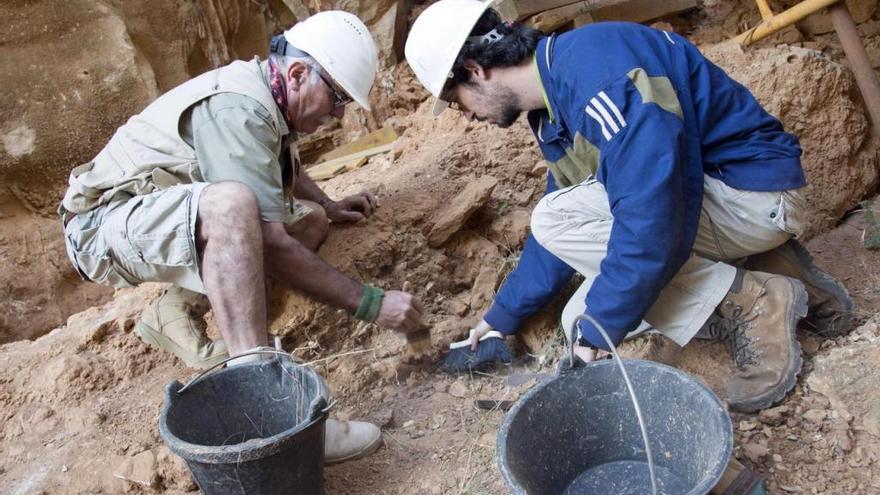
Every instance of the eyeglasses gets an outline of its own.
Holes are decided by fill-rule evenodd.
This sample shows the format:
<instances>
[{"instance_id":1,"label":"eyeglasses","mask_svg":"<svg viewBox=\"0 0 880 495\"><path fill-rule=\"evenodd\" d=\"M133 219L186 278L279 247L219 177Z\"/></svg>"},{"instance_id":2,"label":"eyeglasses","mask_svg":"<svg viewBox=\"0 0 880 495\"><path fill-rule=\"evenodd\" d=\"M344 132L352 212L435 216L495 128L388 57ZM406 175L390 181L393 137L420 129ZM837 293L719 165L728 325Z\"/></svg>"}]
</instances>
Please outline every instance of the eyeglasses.
<instances>
[{"instance_id":1,"label":"eyeglasses","mask_svg":"<svg viewBox=\"0 0 880 495\"><path fill-rule=\"evenodd\" d=\"M350 103L354 100L344 92L336 87L333 81L324 76L319 70L318 74L324 83L326 84L333 94L333 101L334 107L341 107Z\"/></svg>"}]
</instances>

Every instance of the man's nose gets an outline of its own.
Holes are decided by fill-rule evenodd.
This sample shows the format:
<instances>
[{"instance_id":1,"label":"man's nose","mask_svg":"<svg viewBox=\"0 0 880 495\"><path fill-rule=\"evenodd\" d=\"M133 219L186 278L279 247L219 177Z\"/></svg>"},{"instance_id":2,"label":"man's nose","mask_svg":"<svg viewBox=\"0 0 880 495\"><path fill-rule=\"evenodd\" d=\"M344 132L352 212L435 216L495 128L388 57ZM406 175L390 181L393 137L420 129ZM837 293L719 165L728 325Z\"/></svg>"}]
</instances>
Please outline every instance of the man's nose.
<instances>
[{"instance_id":1,"label":"man's nose","mask_svg":"<svg viewBox=\"0 0 880 495\"><path fill-rule=\"evenodd\" d=\"M465 112L461 112L468 121L473 121L475 115L473 111L463 111Z\"/></svg>"},{"instance_id":2,"label":"man's nose","mask_svg":"<svg viewBox=\"0 0 880 495\"><path fill-rule=\"evenodd\" d=\"M337 118L338 119L342 119L345 111L345 107L344 105L342 106L334 107L333 111L331 111L331 115Z\"/></svg>"}]
</instances>

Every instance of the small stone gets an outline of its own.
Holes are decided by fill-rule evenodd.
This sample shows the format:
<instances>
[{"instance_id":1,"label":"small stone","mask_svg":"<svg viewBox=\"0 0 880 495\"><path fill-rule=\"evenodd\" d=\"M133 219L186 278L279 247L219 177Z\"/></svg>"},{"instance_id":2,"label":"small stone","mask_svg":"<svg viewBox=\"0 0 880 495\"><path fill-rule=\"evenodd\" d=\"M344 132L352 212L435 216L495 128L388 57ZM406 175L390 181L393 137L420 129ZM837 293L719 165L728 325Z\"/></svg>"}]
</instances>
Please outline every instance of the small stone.
<instances>
[{"instance_id":1,"label":"small stone","mask_svg":"<svg viewBox=\"0 0 880 495\"><path fill-rule=\"evenodd\" d=\"M757 423L749 421L740 421L738 428L739 430L744 432L753 430L757 427Z\"/></svg>"},{"instance_id":2,"label":"small stone","mask_svg":"<svg viewBox=\"0 0 880 495\"><path fill-rule=\"evenodd\" d=\"M759 463L763 458L769 454L769 449L766 445L757 443L743 445L742 449L748 459L755 463Z\"/></svg>"},{"instance_id":3,"label":"small stone","mask_svg":"<svg viewBox=\"0 0 880 495\"><path fill-rule=\"evenodd\" d=\"M822 422L827 417L825 410L814 409L810 409L803 414L803 418L807 421L811 423L817 424Z\"/></svg>"},{"instance_id":4,"label":"small stone","mask_svg":"<svg viewBox=\"0 0 880 495\"><path fill-rule=\"evenodd\" d=\"M66 464L61 466L61 471L65 473L69 470Z\"/></svg>"},{"instance_id":5,"label":"small stone","mask_svg":"<svg viewBox=\"0 0 880 495\"><path fill-rule=\"evenodd\" d=\"M158 482L158 477L156 457L152 451L147 450L136 455L125 459L113 472L115 477L134 483L143 487L154 487Z\"/></svg>"},{"instance_id":6,"label":"small stone","mask_svg":"<svg viewBox=\"0 0 880 495\"><path fill-rule=\"evenodd\" d=\"M403 424L403 428L409 430L407 429L411 429L415 427L415 421L413 420L408 420Z\"/></svg>"},{"instance_id":7,"label":"small stone","mask_svg":"<svg viewBox=\"0 0 880 495\"><path fill-rule=\"evenodd\" d=\"M778 454L774 454L773 453L772 458L775 463L781 463L783 460L782 456Z\"/></svg>"},{"instance_id":8,"label":"small stone","mask_svg":"<svg viewBox=\"0 0 880 495\"><path fill-rule=\"evenodd\" d=\"M469 392L467 385L461 381L455 381L449 388L448 393L454 397L459 398L464 398Z\"/></svg>"},{"instance_id":9,"label":"small stone","mask_svg":"<svg viewBox=\"0 0 880 495\"><path fill-rule=\"evenodd\" d=\"M759 421L767 425L776 426L782 423L790 410L787 406L780 406L760 411L758 418Z\"/></svg>"},{"instance_id":10,"label":"small stone","mask_svg":"<svg viewBox=\"0 0 880 495\"><path fill-rule=\"evenodd\" d=\"M795 486L785 485L779 485L780 489L786 492L793 493L798 493L802 491L799 487Z\"/></svg>"}]
</instances>

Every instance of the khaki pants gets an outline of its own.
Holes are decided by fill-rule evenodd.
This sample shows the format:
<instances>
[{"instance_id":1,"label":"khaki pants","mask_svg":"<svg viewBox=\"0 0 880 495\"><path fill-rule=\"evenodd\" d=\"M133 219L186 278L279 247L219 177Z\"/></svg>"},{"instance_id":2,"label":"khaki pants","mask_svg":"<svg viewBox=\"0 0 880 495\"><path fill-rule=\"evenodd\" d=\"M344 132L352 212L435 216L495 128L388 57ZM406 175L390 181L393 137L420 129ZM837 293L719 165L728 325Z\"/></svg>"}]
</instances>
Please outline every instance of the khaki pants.
<instances>
[{"instance_id":1,"label":"khaki pants","mask_svg":"<svg viewBox=\"0 0 880 495\"><path fill-rule=\"evenodd\" d=\"M739 190L729 187L719 180L705 176L701 218L693 251L689 259L663 291L645 316L638 332L652 326L680 345L684 345L692 339L726 295L735 277L736 268L730 264L750 255L774 249L803 231L804 201L799 191L761 192ZM533 212L531 223L532 232L539 243L585 277L585 281L571 298L562 313L561 322L566 331L570 329L576 317L585 311L585 297L605 255L613 223L607 194L602 184L592 178L580 184L556 191L544 197Z\"/></svg>"}]
</instances>

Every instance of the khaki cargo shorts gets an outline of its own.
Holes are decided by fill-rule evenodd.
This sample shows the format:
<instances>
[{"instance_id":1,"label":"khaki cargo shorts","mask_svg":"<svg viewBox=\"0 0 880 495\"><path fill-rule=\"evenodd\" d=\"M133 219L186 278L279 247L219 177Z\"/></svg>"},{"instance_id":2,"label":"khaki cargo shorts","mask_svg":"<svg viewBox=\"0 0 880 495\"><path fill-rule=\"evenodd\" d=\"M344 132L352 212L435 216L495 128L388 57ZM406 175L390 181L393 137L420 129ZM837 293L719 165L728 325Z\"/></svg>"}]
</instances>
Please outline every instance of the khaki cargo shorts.
<instances>
[{"instance_id":1,"label":"khaki cargo shorts","mask_svg":"<svg viewBox=\"0 0 880 495\"><path fill-rule=\"evenodd\" d=\"M65 227L65 242L69 258L83 277L94 282L119 288L132 286L144 282L167 282L204 294L196 245L196 221L200 194L209 183L194 183L181 185L150 194L117 201L73 217Z\"/></svg>"},{"instance_id":2,"label":"khaki cargo shorts","mask_svg":"<svg viewBox=\"0 0 880 495\"><path fill-rule=\"evenodd\" d=\"M196 223L200 194L210 183L194 183L181 185L146 195L113 202L72 218L65 228L65 241L68 257L84 279L119 288L130 287L143 282L167 282L197 292L206 293L202 280L196 243ZM289 226L303 219L313 210L295 199L288 203L289 212L285 224Z\"/></svg>"}]
</instances>

